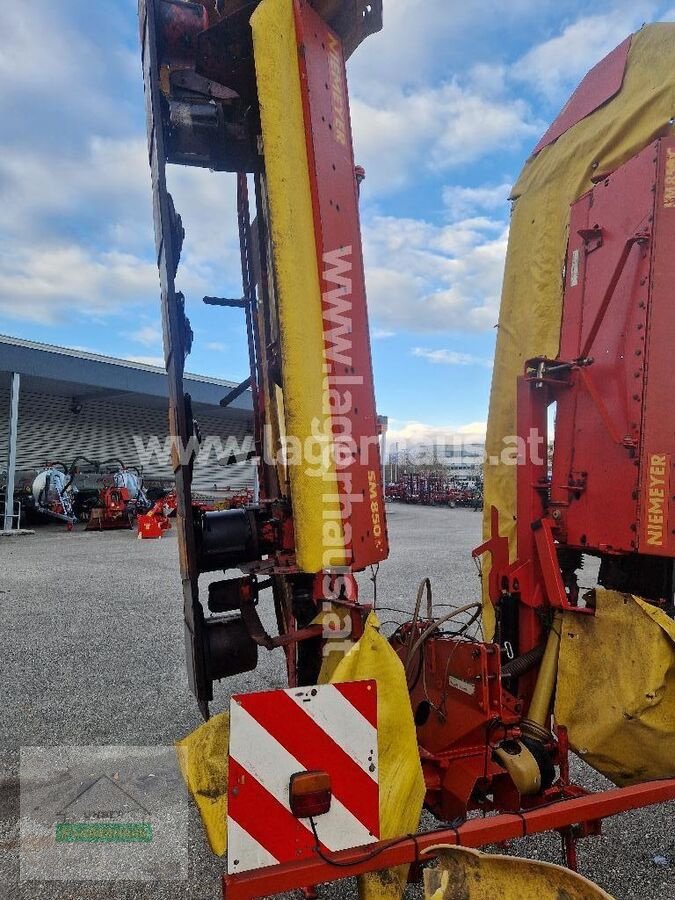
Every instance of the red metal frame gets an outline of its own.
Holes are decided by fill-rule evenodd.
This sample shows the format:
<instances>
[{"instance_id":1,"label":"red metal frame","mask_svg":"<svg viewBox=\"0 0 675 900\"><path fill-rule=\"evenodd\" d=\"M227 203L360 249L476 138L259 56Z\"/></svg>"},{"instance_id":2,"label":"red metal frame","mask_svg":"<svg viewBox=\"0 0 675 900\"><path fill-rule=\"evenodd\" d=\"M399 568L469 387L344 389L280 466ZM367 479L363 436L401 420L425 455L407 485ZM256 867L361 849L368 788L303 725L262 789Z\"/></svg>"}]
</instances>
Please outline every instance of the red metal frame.
<instances>
[{"instance_id":1,"label":"red metal frame","mask_svg":"<svg viewBox=\"0 0 675 900\"><path fill-rule=\"evenodd\" d=\"M509 599L517 602L517 656L541 646L552 614L557 608L591 616L595 609L580 604L574 580L564 576L560 552L588 552L604 558L640 553L647 557L675 557L675 543L670 514L674 438L671 418L663 414L670 406L670 370L675 321L670 288L675 278L675 258L670 250L675 240L675 141L662 139L648 147L572 205L560 353L557 359L529 359L517 386L517 431L521 446L517 484L516 559L510 562L508 541L500 536L498 510L491 510L491 536L473 555L492 554L488 593L496 606ZM558 734L555 758L562 774L558 783L566 797L576 789L568 783L566 734ZM537 677L536 667L518 680L517 696L527 713ZM548 420L550 404L557 403L555 443L551 471L548 456ZM575 864L574 832L563 833L567 862ZM442 785L451 795L459 789L466 775L461 771ZM485 764L496 802L499 796L498 781ZM615 792L628 808L634 794ZM522 801L540 806L545 797L530 797ZM458 739L465 769L468 749ZM551 826L562 829L563 819L555 818Z\"/></svg>"},{"instance_id":2,"label":"red metal frame","mask_svg":"<svg viewBox=\"0 0 675 900\"><path fill-rule=\"evenodd\" d=\"M437 637L426 642L411 658L409 668L410 699L417 725L417 735L426 788L425 805L441 822L464 818L468 809L480 809L484 812L507 808L520 808L520 799L504 769L492 757L492 750L505 740L516 740L521 737L522 703L502 687L499 645ZM412 635L416 638L431 623L421 619ZM405 661L407 647L392 640L395 647ZM405 627L397 633L403 642L411 636Z\"/></svg>"},{"instance_id":3,"label":"red metal frame","mask_svg":"<svg viewBox=\"0 0 675 900\"><path fill-rule=\"evenodd\" d=\"M357 538L348 542L352 570L359 570L387 558L388 548L378 435L379 431L375 403L358 201L344 54L340 39L315 10L303 0L295 0L295 16L315 227L318 267L322 281L322 299L326 362L326 386L333 392L333 434L342 435L347 421L355 449L353 460L338 468L338 491L350 495L351 514L344 517L345 530Z\"/></svg>"},{"instance_id":4,"label":"red metal frame","mask_svg":"<svg viewBox=\"0 0 675 900\"><path fill-rule=\"evenodd\" d=\"M430 849L442 844L475 848L494 843L500 843L551 830L565 831L575 826L586 827L591 833L596 832L599 820L627 811L675 799L675 778L623 788L566 800L521 813L473 819L456 828L444 828L402 838L396 842L386 841L333 854L330 862L318 857L311 861L300 861L258 870L240 875L223 877L223 897L227 900L247 900L251 898L269 896L313 885L431 858Z\"/></svg>"},{"instance_id":5,"label":"red metal frame","mask_svg":"<svg viewBox=\"0 0 675 900\"><path fill-rule=\"evenodd\" d=\"M492 537L474 553L492 553L489 595L495 604L508 592L519 600L519 654L525 653L541 643L544 631L541 612L548 609L572 609L583 615L594 611L579 605L563 583L558 556L559 547L604 556L638 553L675 558L675 536L671 527L670 494L675 438L669 416L671 348L675 339L675 320L669 289L675 279L675 258L670 250L675 239L675 198L671 188L675 174L675 140L662 139L648 146L572 206L559 357L555 361L539 358L528 361L517 388L517 430L524 452L519 466L517 486L517 561L509 563L495 510L492 515ZM557 404L555 441L551 473L546 451L548 444L548 409L553 402ZM538 453L527 443L532 434L539 437ZM533 677L525 693L532 693Z\"/></svg>"}]
</instances>

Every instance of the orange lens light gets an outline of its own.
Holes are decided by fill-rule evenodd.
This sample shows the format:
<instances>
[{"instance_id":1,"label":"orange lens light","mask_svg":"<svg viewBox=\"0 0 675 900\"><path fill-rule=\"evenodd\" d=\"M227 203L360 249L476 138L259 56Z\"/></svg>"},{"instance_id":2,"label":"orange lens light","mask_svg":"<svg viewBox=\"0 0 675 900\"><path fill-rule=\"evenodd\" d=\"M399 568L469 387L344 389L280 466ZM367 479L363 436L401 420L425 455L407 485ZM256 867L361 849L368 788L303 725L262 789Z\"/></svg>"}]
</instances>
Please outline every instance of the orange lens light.
<instances>
[{"instance_id":1,"label":"orange lens light","mask_svg":"<svg viewBox=\"0 0 675 900\"><path fill-rule=\"evenodd\" d=\"M330 775L323 771L303 771L291 776L289 788L289 797L291 812L296 818L307 818L322 815L329 811L332 797Z\"/></svg>"}]
</instances>

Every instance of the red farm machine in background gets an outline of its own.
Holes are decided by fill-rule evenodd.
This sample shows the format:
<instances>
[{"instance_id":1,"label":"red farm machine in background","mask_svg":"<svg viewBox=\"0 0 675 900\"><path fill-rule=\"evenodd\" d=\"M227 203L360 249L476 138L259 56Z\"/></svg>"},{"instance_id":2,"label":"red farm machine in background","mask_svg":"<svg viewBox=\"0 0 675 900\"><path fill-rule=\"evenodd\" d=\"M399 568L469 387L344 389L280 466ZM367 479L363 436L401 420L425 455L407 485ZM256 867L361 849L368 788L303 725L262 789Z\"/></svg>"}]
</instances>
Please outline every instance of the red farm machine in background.
<instances>
[{"instance_id":1,"label":"red farm machine in background","mask_svg":"<svg viewBox=\"0 0 675 900\"><path fill-rule=\"evenodd\" d=\"M177 504L176 490L170 491L159 497L147 512L137 517L137 530L139 539L157 539L162 537L163 533L171 528L171 518L175 517ZM195 514L210 512L221 510L244 508L253 504L253 490L246 488L241 489L227 489L224 496L220 496L216 499L203 499L193 496L192 504Z\"/></svg>"},{"instance_id":2,"label":"red farm machine in background","mask_svg":"<svg viewBox=\"0 0 675 900\"><path fill-rule=\"evenodd\" d=\"M388 553L368 332L357 201L361 174L354 171L344 60L366 36L381 27L381 4L324 0L198 3L179 0L141 0L140 16L172 433L187 447L196 433L182 371L192 340L183 296L175 286L184 231L164 181L166 162L237 173L237 203L244 296L205 299L209 305L241 308L245 317L251 375L222 401L252 390L260 500L235 509L205 511L192 502L192 462L175 458L176 502L190 685L207 717L214 681L254 669L260 647L285 649L289 685L299 691L283 703L310 701L322 666L326 634L316 618L327 602L349 618L351 640L358 640L371 607L359 602L354 574L383 560ZM310 776L308 806L298 798L301 782L282 785L304 847L302 858L285 858L260 849L258 868L237 874L231 867L223 882L227 898L262 896L415 861L442 845L481 846L551 829L561 833L569 866L576 866L576 837L598 832L602 817L675 797L674 779L590 794L570 781L567 733L551 721L562 616L594 617L594 604L581 596L576 579L582 553L600 558L600 584L640 595L656 605L672 599L673 557L669 482L674 439L668 396L671 348L675 322L671 297L675 204L672 200L675 144L662 138L606 177L572 207L559 356L530 358L518 380L518 433L525 443L534 428L547 446L548 406L558 403L552 474L546 453L518 460L515 554L510 552L497 509L491 509L492 534L474 555L489 560L488 593L498 619L494 638L480 641L468 631L481 614L481 603L463 604L441 614L434 610L428 583L420 588L414 615L390 640L405 672L429 810L452 827L334 852L306 831L330 804L330 780L304 766L295 775ZM279 451L287 435L306 441L316 426L328 446L339 446L346 431L359 451L317 467L312 476ZM388 495L414 502L448 502L453 489L446 480L413 475ZM334 325L344 323L335 305L350 290L349 357L336 362ZM279 634L269 635L258 612L269 587ZM208 616L200 588L201 575L232 570L241 574L208 584ZM247 785L263 791L268 773L262 763L255 776L237 773ZM340 517L328 515L318 486L328 484ZM335 788L351 763L342 753L345 769L330 770ZM263 699L240 702L251 718ZM497 815L467 820L470 809Z\"/></svg>"},{"instance_id":3,"label":"red farm machine in background","mask_svg":"<svg viewBox=\"0 0 675 900\"><path fill-rule=\"evenodd\" d=\"M476 509L482 508L482 486L479 480L468 480L461 481L444 472L405 472L397 480L386 485L385 494L387 500L413 504L455 507L460 506Z\"/></svg>"}]
</instances>

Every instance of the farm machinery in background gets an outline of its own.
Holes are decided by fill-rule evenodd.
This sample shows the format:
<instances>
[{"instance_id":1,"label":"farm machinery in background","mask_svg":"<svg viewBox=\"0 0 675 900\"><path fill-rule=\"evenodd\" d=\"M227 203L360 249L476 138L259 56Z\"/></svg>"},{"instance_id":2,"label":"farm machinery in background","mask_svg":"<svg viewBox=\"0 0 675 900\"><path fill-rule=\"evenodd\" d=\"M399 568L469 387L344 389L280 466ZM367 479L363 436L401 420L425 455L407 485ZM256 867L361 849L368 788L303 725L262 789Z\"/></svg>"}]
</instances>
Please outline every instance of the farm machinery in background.
<instances>
[{"instance_id":1,"label":"farm machinery in background","mask_svg":"<svg viewBox=\"0 0 675 900\"><path fill-rule=\"evenodd\" d=\"M127 467L119 460L111 460L100 464L81 458L73 462L73 468L78 468L81 477L89 482L95 477L97 488L88 490L89 498L80 505L80 518L87 520L86 530L98 530L133 529L135 518L149 509L151 504L144 489L142 475L136 467ZM79 469L80 462L84 462L86 469Z\"/></svg>"},{"instance_id":2,"label":"farm machinery in background","mask_svg":"<svg viewBox=\"0 0 675 900\"><path fill-rule=\"evenodd\" d=\"M451 852L552 830L560 833L567 865L575 869L577 838L599 833L603 817L675 798L672 716L675 628L659 606L673 595L671 347L675 318L670 300L675 232L675 143L669 138L675 90L675 28L644 29L593 70L547 134L525 171L512 221L488 444L516 435L524 449L534 433L546 449L548 407L557 402L558 415L551 470L547 453L519 451L515 466L485 467L486 540L474 553L483 573L484 600L435 608L428 579L420 586L413 616L386 641L355 576L370 568L374 584L388 548L357 204L364 173L354 163L344 60L383 23L380 0L141 0L139 11L172 435L187 449L198 435L182 376L193 337L177 280L185 230L165 183L167 162L236 173L243 295L203 298L209 307L242 309L251 374L221 402L252 391L259 488L258 502L227 510L200 509L192 500L192 458L175 454L176 505L189 683L207 723L187 740L180 762L216 852L229 848L223 891L229 900L268 895L370 872L366 896L394 896L403 889L408 865L442 855L442 875L427 878L436 899L451 896L520 898L524 881L540 897L607 897L569 871L539 872L508 859L496 886L487 876L491 858ZM289 690L236 695L227 715L209 720L214 682L255 669L260 647L284 653ZM572 781L570 747L622 786L593 795ZM585 594L576 579L584 554L600 558L600 586ZM422 804L447 826L416 835ZM271 611L277 633L263 623L262 607ZM310 451L294 459L289 438Z\"/></svg>"},{"instance_id":3,"label":"farm machinery in background","mask_svg":"<svg viewBox=\"0 0 675 900\"><path fill-rule=\"evenodd\" d=\"M148 511L138 515L137 522L138 538L143 539L160 539L165 532L171 528L171 518L175 517L177 505L177 498L175 490L170 490L158 498ZM193 494L192 499L193 514L243 508L253 504L253 490L246 488L237 489L229 488L224 491L220 491L216 499L212 498L199 498Z\"/></svg>"},{"instance_id":4,"label":"farm machinery in background","mask_svg":"<svg viewBox=\"0 0 675 900\"><path fill-rule=\"evenodd\" d=\"M87 523L87 530L107 530L121 528L132 528L135 517L150 508L151 504L144 489L142 475L136 467L127 467L121 460L115 459L99 462L79 456L69 465L59 462L49 463L41 472L20 472L17 481L17 497L21 503L22 515L34 520L64 521L69 529L78 521Z\"/></svg>"},{"instance_id":5,"label":"farm machinery in background","mask_svg":"<svg viewBox=\"0 0 675 900\"><path fill-rule=\"evenodd\" d=\"M50 463L40 470L24 470L17 473L16 494L21 507L22 518L35 522L44 521L64 522L70 530L77 522L86 523L86 530L96 531L138 528L138 535L145 538L157 537L170 528L170 519L176 514L176 491L166 482L152 482L147 486L138 467L125 465L122 460L112 459L100 462L79 455L70 465L59 462ZM218 488L215 484L213 490L207 494L193 497L193 506L196 513L240 508L253 503L253 490L247 487Z\"/></svg>"},{"instance_id":6,"label":"farm machinery in background","mask_svg":"<svg viewBox=\"0 0 675 900\"><path fill-rule=\"evenodd\" d=\"M420 473L403 473L397 481L388 483L385 488L385 497L387 501L396 501L411 504L457 507L466 507L477 510L482 508L482 484L479 480L463 481L456 479L443 472L424 472Z\"/></svg>"},{"instance_id":7,"label":"farm machinery in background","mask_svg":"<svg viewBox=\"0 0 675 900\"><path fill-rule=\"evenodd\" d=\"M19 492L19 498L24 512L30 515L35 514L48 519L64 522L70 529L78 518L75 507L78 490L74 482L73 476L69 469L59 462L49 465L35 476L30 485L27 492L23 495Z\"/></svg>"}]
</instances>

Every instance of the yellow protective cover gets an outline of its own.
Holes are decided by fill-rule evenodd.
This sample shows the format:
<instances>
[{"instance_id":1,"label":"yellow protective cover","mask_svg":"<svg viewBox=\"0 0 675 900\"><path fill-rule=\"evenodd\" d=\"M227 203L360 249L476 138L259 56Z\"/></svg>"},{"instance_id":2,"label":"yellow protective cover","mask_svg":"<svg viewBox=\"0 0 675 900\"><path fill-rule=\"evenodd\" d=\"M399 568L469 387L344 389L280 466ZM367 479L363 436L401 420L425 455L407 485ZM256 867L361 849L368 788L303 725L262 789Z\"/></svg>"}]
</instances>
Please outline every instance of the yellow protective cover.
<instances>
[{"instance_id":1,"label":"yellow protective cover","mask_svg":"<svg viewBox=\"0 0 675 900\"><path fill-rule=\"evenodd\" d=\"M559 671L555 707L555 720L567 728L571 746L580 757L618 785L623 786L656 778L675 777L675 622L660 610L636 597L603 589L596 589L596 616L565 613L559 657Z\"/></svg>"},{"instance_id":2,"label":"yellow protective cover","mask_svg":"<svg viewBox=\"0 0 675 900\"><path fill-rule=\"evenodd\" d=\"M504 855L490 855L471 849L455 847L447 847L440 852L438 865L424 870L425 899L430 900L518 900L612 900L611 896L582 876L566 868L548 863Z\"/></svg>"},{"instance_id":3,"label":"yellow protective cover","mask_svg":"<svg viewBox=\"0 0 675 900\"><path fill-rule=\"evenodd\" d=\"M675 24L648 25L633 36L622 89L616 97L577 124L526 164L512 192L514 202L503 286L486 442L486 457L500 459L506 437L516 435L516 377L522 373L525 360L539 355L554 357L558 354L563 293L562 274L568 235L570 205L593 186L592 178L612 171L643 149L650 141L671 131L669 121L675 112ZM509 538L512 556L515 552L516 466L500 463L495 465L485 464L485 536L489 538L491 506L499 510L500 532ZM494 614L490 603L485 604L485 628L488 636L494 632ZM490 566L487 560L484 570L486 577Z\"/></svg>"},{"instance_id":4,"label":"yellow protective cover","mask_svg":"<svg viewBox=\"0 0 675 900\"><path fill-rule=\"evenodd\" d=\"M258 95L260 104L265 168L283 368L283 400L287 436L309 450L311 459L289 466L297 561L301 570L311 573L346 565L343 528L342 539L331 531L330 546L325 552L323 537L325 497L339 494L330 433L330 413L324 388L324 338L319 274L293 6L293 0L262 0L251 17ZM331 518L331 529L340 524Z\"/></svg>"},{"instance_id":5,"label":"yellow protective cover","mask_svg":"<svg viewBox=\"0 0 675 900\"><path fill-rule=\"evenodd\" d=\"M214 716L176 744L179 765L186 785L198 808L211 850L220 857L225 853L227 845L227 832L226 828L227 810L229 736L229 713L223 713Z\"/></svg>"},{"instance_id":6,"label":"yellow protective cover","mask_svg":"<svg viewBox=\"0 0 675 900\"><path fill-rule=\"evenodd\" d=\"M330 665L331 675L320 680L339 683L375 679L378 687L378 741L380 802L380 834L383 839L414 833L418 829L425 789L417 745L416 734L403 667L389 643L379 632L376 616L371 612L363 636L354 644L342 644L344 652L337 660L339 649L336 644ZM225 713L213 717L177 744L180 768L189 791L197 805L210 846L214 853L222 855L227 847L227 802L229 734L229 715ZM366 900L399 900L406 884L408 866L396 868L360 878L360 896Z\"/></svg>"},{"instance_id":7,"label":"yellow protective cover","mask_svg":"<svg viewBox=\"0 0 675 900\"><path fill-rule=\"evenodd\" d=\"M616 97L578 123L526 164L512 192L514 202L501 305L486 443L486 457L500 458L505 438L516 434L516 381L526 359L537 356L556 357L559 347L563 293L562 273L568 237L570 204L593 187L593 180L625 163L653 140L671 132L670 120L675 110L675 24L648 25L633 36L622 89ZM578 624L579 641L565 640L558 686L558 709L570 724L576 748L602 772L624 784L673 773L675 719L672 695L675 651L662 617L648 625L645 606L636 602L610 614L609 600L602 599L599 621ZM498 508L500 533L509 539L512 561L515 555L516 465L485 463L485 537L489 536L491 506ZM608 707L623 698L626 713L640 712L637 719L612 718L611 724L603 717L615 715ZM627 653L639 647L641 665L625 668L617 647L625 645ZM484 605L484 628L487 637L494 633L494 612L489 600ZM647 694L660 686L671 693L651 709ZM639 629L643 641L618 626L618 619ZM649 737L650 747L642 739L639 751L631 744L634 736ZM484 568L484 591L489 571L489 557ZM636 698L642 692L646 700L643 707ZM585 650L579 653L582 632Z\"/></svg>"}]
</instances>

